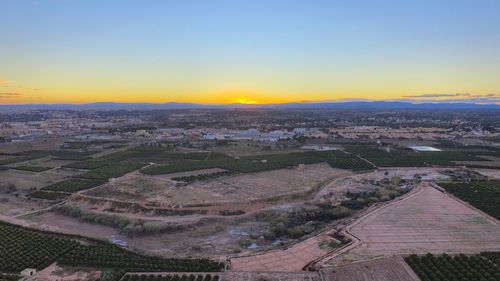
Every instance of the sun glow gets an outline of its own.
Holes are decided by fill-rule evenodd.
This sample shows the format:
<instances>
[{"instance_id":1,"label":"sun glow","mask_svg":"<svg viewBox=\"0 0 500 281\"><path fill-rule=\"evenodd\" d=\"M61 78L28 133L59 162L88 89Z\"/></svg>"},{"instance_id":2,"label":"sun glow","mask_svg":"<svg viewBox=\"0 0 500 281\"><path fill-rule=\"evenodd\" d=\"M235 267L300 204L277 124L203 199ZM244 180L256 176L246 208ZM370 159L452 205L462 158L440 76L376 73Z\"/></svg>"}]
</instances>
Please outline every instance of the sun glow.
<instances>
[{"instance_id":1,"label":"sun glow","mask_svg":"<svg viewBox=\"0 0 500 281\"><path fill-rule=\"evenodd\" d=\"M251 100L244 98L239 98L235 100L234 103L243 104L258 104L258 102L253 100Z\"/></svg>"}]
</instances>

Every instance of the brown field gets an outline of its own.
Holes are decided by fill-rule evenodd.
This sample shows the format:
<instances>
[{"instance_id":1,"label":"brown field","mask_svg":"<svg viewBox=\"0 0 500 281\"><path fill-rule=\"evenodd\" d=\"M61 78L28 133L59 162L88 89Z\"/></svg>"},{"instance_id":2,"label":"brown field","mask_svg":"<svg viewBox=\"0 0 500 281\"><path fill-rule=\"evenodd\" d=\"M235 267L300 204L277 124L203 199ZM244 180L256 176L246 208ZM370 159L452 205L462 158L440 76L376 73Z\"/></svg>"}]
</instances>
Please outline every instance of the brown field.
<instances>
[{"instance_id":1,"label":"brown field","mask_svg":"<svg viewBox=\"0 0 500 281\"><path fill-rule=\"evenodd\" d=\"M48 206L47 202L40 200L31 200L25 196L34 189L40 189L40 188L63 179L75 173L74 172L62 169L55 169L38 173L15 170L8 170L0 171L0 215L14 216L40 209L46 208ZM7 187L12 185L13 186L12 191L10 186L8 191Z\"/></svg>"},{"instance_id":2,"label":"brown field","mask_svg":"<svg viewBox=\"0 0 500 281\"><path fill-rule=\"evenodd\" d=\"M366 262L359 262L321 272L324 281L361 281L359 280L368 281L419 281L419 278L401 257L393 257L389 258L385 258Z\"/></svg>"},{"instance_id":3,"label":"brown field","mask_svg":"<svg viewBox=\"0 0 500 281\"><path fill-rule=\"evenodd\" d=\"M247 174L242 174L221 177L213 180L201 181L196 181L185 186L176 186L176 182L171 180L171 176L147 176L136 172L117 179L105 185L95 188L84 193L89 196L115 199L163 207L181 207L243 203L247 203L303 193L313 190L330 179L349 173L345 171L333 169L324 164L306 165L304 169L285 169Z\"/></svg>"},{"instance_id":4,"label":"brown field","mask_svg":"<svg viewBox=\"0 0 500 281\"><path fill-rule=\"evenodd\" d=\"M469 207L462 202L427 185L419 191L401 201L397 201L378 209L357 221L350 226L350 233L361 240L360 245L328 262L330 264L343 264L355 261L364 260L380 257L395 255L434 253L477 253L483 251L500 251L500 223L483 213Z\"/></svg>"},{"instance_id":5,"label":"brown field","mask_svg":"<svg viewBox=\"0 0 500 281\"><path fill-rule=\"evenodd\" d=\"M54 168L63 166L72 163L77 162L74 160L58 160L52 159L49 157L43 157L45 158L40 158L22 162L17 162L9 165L7 165L11 167L24 166L36 166L49 167Z\"/></svg>"},{"instance_id":6,"label":"brown field","mask_svg":"<svg viewBox=\"0 0 500 281\"><path fill-rule=\"evenodd\" d=\"M35 276L25 279L25 281L46 281L50 280L65 281L90 281L99 280L101 276L101 271L96 269L83 268L65 267L61 267L55 263L38 272Z\"/></svg>"},{"instance_id":7,"label":"brown field","mask_svg":"<svg viewBox=\"0 0 500 281\"><path fill-rule=\"evenodd\" d=\"M25 191L33 188L40 189L40 188L55 182L60 181L71 176L76 175L82 173L81 171L75 171L68 169L61 168L59 169L55 169L49 170L42 172L33 172L14 170L11 169L9 170L0 171L0 179L2 179L2 183L10 183L14 185L17 189L21 191Z\"/></svg>"}]
</instances>

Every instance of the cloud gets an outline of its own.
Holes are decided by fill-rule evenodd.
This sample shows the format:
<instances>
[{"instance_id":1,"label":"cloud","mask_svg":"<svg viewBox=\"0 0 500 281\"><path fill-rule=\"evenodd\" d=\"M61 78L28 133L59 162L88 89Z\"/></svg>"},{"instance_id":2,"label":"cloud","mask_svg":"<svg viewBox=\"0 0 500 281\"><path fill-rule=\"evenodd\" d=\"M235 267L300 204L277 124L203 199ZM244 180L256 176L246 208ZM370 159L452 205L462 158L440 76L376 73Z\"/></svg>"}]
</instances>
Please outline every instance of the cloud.
<instances>
[{"instance_id":1,"label":"cloud","mask_svg":"<svg viewBox=\"0 0 500 281\"><path fill-rule=\"evenodd\" d=\"M428 94L412 95L402 96L405 98L434 98L453 97L461 97L472 96L468 93L430 93Z\"/></svg>"},{"instance_id":2,"label":"cloud","mask_svg":"<svg viewBox=\"0 0 500 281\"><path fill-rule=\"evenodd\" d=\"M0 92L0 98L11 98L18 97L22 95L21 93L13 92Z\"/></svg>"},{"instance_id":3,"label":"cloud","mask_svg":"<svg viewBox=\"0 0 500 281\"><path fill-rule=\"evenodd\" d=\"M411 95L403 96L403 98L470 98L485 98L496 97L500 97L500 94L491 93L485 94L481 94L461 93L431 93L427 94Z\"/></svg>"},{"instance_id":4,"label":"cloud","mask_svg":"<svg viewBox=\"0 0 500 281\"><path fill-rule=\"evenodd\" d=\"M404 96L399 100L404 101L422 103L441 103L439 102L448 103L479 103L483 104L494 103L500 103L500 94L493 93L483 94L459 93L430 93L428 94L410 95Z\"/></svg>"}]
</instances>

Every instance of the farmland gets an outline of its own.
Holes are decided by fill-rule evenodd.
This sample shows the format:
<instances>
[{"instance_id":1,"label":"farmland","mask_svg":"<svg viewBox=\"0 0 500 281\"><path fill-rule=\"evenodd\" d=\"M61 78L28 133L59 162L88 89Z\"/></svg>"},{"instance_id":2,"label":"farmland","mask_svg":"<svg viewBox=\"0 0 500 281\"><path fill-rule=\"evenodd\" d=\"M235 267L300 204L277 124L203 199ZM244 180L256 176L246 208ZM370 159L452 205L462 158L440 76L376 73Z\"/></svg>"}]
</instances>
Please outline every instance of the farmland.
<instances>
[{"instance_id":1,"label":"farmland","mask_svg":"<svg viewBox=\"0 0 500 281\"><path fill-rule=\"evenodd\" d=\"M304 193L312 190L330 178L346 174L346 172L332 169L326 164L305 165L302 169L283 169L254 173L238 174L222 176L208 181L195 181L181 187L176 187L176 182L171 180L168 176L147 176L140 173L133 173L85 193L87 195L96 197L113 198L135 202L148 202L152 205L164 207L210 205L225 203L230 204L238 202L249 202Z\"/></svg>"},{"instance_id":2,"label":"farmland","mask_svg":"<svg viewBox=\"0 0 500 281\"><path fill-rule=\"evenodd\" d=\"M70 179L64 181L58 182L41 188L41 190L54 191L66 192L70 192L70 193L91 188L100 185L104 183L103 181L86 179Z\"/></svg>"},{"instance_id":3,"label":"farmland","mask_svg":"<svg viewBox=\"0 0 500 281\"><path fill-rule=\"evenodd\" d=\"M466 148L454 149L445 149L439 152L416 152L412 150L403 148L393 148L388 151L382 149L376 146L356 145L350 145L345 147L347 151L367 159L379 167L420 167L433 165L454 166L458 165L455 161L478 161L487 162L488 160L479 156L486 156L496 152L485 149L470 149Z\"/></svg>"},{"instance_id":4,"label":"farmland","mask_svg":"<svg viewBox=\"0 0 500 281\"><path fill-rule=\"evenodd\" d=\"M147 274L139 275L140 274L129 275L131 274L124 276L123 281L219 281L220 277L218 275L204 274L206 275L200 274L176 274L166 275L156 274L158 275L152 274Z\"/></svg>"},{"instance_id":5,"label":"farmland","mask_svg":"<svg viewBox=\"0 0 500 281\"><path fill-rule=\"evenodd\" d=\"M41 172L52 169L50 168L52 167L34 166L26 166L22 165L24 166L17 166L13 168L12 169L24 171L35 172Z\"/></svg>"},{"instance_id":6,"label":"farmland","mask_svg":"<svg viewBox=\"0 0 500 281\"><path fill-rule=\"evenodd\" d=\"M461 255L452 256L445 254L436 256L431 254L422 256L412 255L405 258L406 261L423 281L449 281L460 280L469 281L484 280L489 281L500 280L500 253L482 253L478 255Z\"/></svg>"},{"instance_id":7,"label":"farmland","mask_svg":"<svg viewBox=\"0 0 500 281\"><path fill-rule=\"evenodd\" d=\"M239 158L233 158L220 156L215 158L209 158L203 161L180 161L170 165L156 165L141 170L142 173L153 175L174 173L193 170L214 168L218 168L235 171L243 173L250 173L284 168L301 164L310 164L324 162L328 162L333 168L341 168L359 170L374 168L366 162L353 155L346 154L340 151L325 151L323 152L300 152L280 154L273 154L253 156L247 156Z\"/></svg>"},{"instance_id":8,"label":"farmland","mask_svg":"<svg viewBox=\"0 0 500 281\"><path fill-rule=\"evenodd\" d=\"M135 271L219 271L223 265L209 260L169 259L144 255L131 252L114 245L98 240L86 240L85 244L79 242L82 238L32 230L0 222L0 272L18 272L25 268L30 267L41 269L56 261L64 265L81 266L91 266L103 268L120 268Z\"/></svg>"},{"instance_id":9,"label":"farmland","mask_svg":"<svg viewBox=\"0 0 500 281\"><path fill-rule=\"evenodd\" d=\"M500 238L497 234L500 230L500 224L439 191L431 186L422 188L402 201L397 201L373 212L350 226L350 232L362 241L360 245L335 259L331 260L331 264L344 264L357 260L361 260L392 255L436 253L477 253L490 250L500 250Z\"/></svg>"},{"instance_id":10,"label":"farmland","mask_svg":"<svg viewBox=\"0 0 500 281\"><path fill-rule=\"evenodd\" d=\"M455 183L446 182L440 183L440 186L444 188L449 192L472 205L498 219L500 219L500 181L472 181L467 183L453 182Z\"/></svg>"}]
</instances>

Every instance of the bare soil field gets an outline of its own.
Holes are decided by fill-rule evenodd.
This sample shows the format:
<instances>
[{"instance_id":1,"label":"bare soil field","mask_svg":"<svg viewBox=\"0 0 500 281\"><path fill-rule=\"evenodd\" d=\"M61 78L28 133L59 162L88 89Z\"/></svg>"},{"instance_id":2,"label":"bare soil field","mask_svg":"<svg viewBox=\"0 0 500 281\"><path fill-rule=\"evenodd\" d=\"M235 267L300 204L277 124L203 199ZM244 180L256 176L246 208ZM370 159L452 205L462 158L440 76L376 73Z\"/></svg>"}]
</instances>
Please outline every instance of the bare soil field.
<instances>
[{"instance_id":1,"label":"bare soil field","mask_svg":"<svg viewBox=\"0 0 500 281\"><path fill-rule=\"evenodd\" d=\"M14 216L22 214L47 207L48 203L42 200L31 200L25 196L34 189L39 189L47 185L62 180L75 172L58 169L55 169L38 173L25 171L13 170L6 170L0 171L0 215Z\"/></svg>"},{"instance_id":2,"label":"bare soil field","mask_svg":"<svg viewBox=\"0 0 500 281\"><path fill-rule=\"evenodd\" d=\"M361 281L359 280L368 281L419 281L420 279L406 263L402 257L392 257L390 258L386 258L365 262L358 262L321 272L324 281Z\"/></svg>"},{"instance_id":3,"label":"bare soil field","mask_svg":"<svg viewBox=\"0 0 500 281\"><path fill-rule=\"evenodd\" d=\"M51 280L64 281L90 281L99 280L101 276L101 271L93 269L84 268L62 267L54 263L41 271L37 272L35 276L25 279L25 281L47 281Z\"/></svg>"},{"instance_id":4,"label":"bare soil field","mask_svg":"<svg viewBox=\"0 0 500 281\"><path fill-rule=\"evenodd\" d=\"M0 171L0 178L3 183L9 183L15 186L16 189L20 191L25 191L34 188L39 189L49 184L54 183L75 174L75 172L68 170L64 169L60 169L50 170L38 173L25 171L15 170L8 170Z\"/></svg>"},{"instance_id":5,"label":"bare soil field","mask_svg":"<svg viewBox=\"0 0 500 281\"><path fill-rule=\"evenodd\" d=\"M357 221L351 226L350 232L361 240L361 244L344 254L329 261L331 265L345 264L350 262L394 255L434 253L477 253L483 251L500 251L500 223L483 213L469 207L464 203L434 188L428 186L405 199L389 204L379 209Z\"/></svg>"},{"instance_id":6,"label":"bare soil field","mask_svg":"<svg viewBox=\"0 0 500 281\"><path fill-rule=\"evenodd\" d=\"M286 249L273 251L261 254L231 258L231 270L238 271L254 271L271 272L275 271L280 272L295 272L302 271L304 267L314 260L327 254L331 249L320 247L320 243L332 239L326 235L319 235L300 242Z\"/></svg>"},{"instance_id":7,"label":"bare soil field","mask_svg":"<svg viewBox=\"0 0 500 281\"><path fill-rule=\"evenodd\" d=\"M176 182L171 180L171 176L149 176L138 173L131 173L102 186L87 191L83 194L96 197L111 198L161 207L177 207L202 206L239 203L248 203L304 193L313 190L330 179L344 175L350 172L330 168L326 163L307 165L302 169L285 169L256 173L227 176L205 181L196 181L184 186L176 186Z\"/></svg>"}]
</instances>

